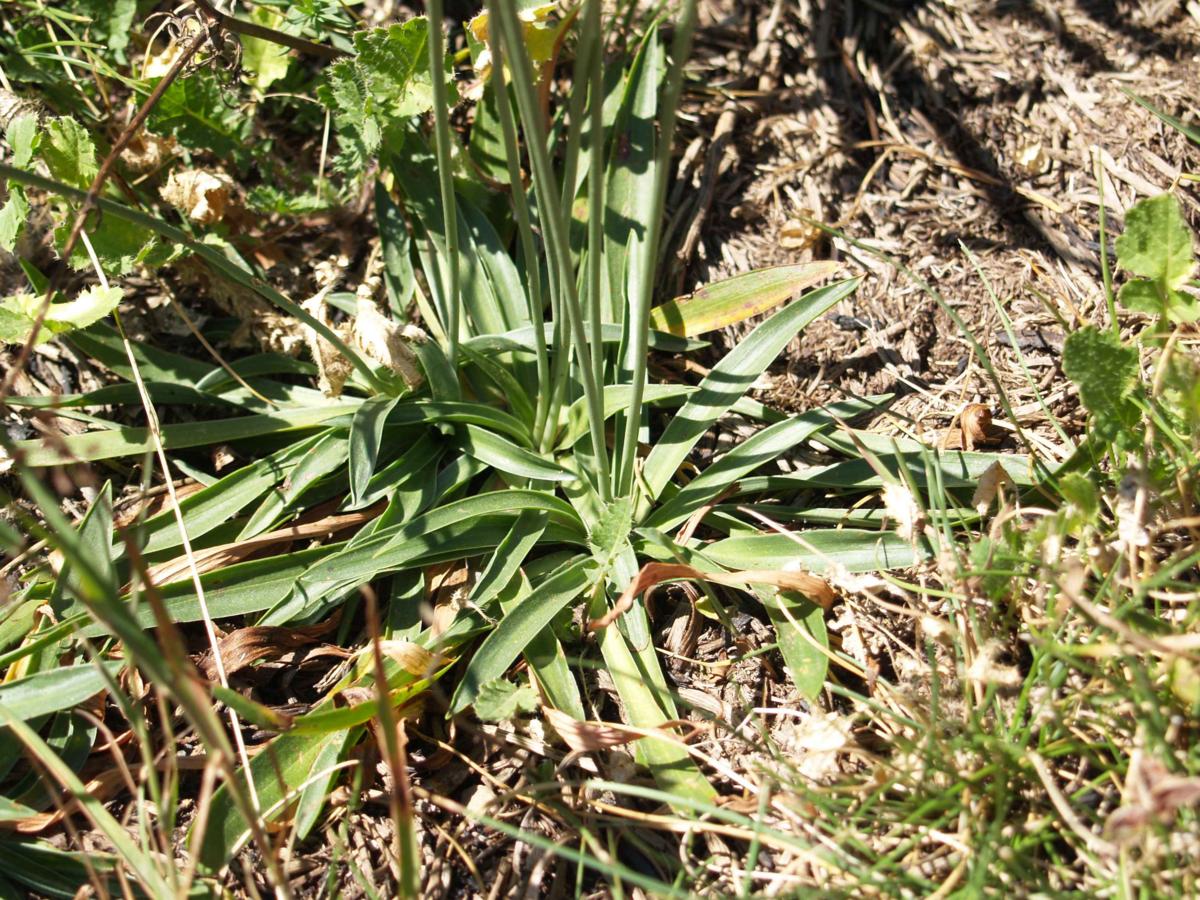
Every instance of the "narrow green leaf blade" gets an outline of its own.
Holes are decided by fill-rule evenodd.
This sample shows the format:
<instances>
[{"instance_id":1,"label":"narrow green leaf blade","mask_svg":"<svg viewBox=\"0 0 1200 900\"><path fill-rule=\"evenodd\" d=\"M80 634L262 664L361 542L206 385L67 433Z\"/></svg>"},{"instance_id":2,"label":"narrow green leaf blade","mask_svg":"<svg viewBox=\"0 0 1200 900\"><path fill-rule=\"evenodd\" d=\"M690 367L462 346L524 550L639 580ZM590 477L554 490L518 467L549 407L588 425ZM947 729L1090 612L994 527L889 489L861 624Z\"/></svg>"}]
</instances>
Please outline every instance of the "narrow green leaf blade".
<instances>
[{"instance_id":1,"label":"narrow green leaf blade","mask_svg":"<svg viewBox=\"0 0 1200 900\"><path fill-rule=\"evenodd\" d=\"M848 400L802 414L769 426L744 441L706 469L648 517L646 525L666 530L687 518L693 512L713 500L740 477L791 450L817 432L835 424L837 418L847 419L876 407L871 401Z\"/></svg>"},{"instance_id":2,"label":"narrow green leaf blade","mask_svg":"<svg viewBox=\"0 0 1200 900\"><path fill-rule=\"evenodd\" d=\"M551 621L557 613L594 583L598 568L591 559L580 556L536 587L518 607L504 617L496 628L485 640L471 661L451 702L450 712L461 711L471 704L482 685L502 675L526 647Z\"/></svg>"},{"instance_id":3,"label":"narrow green leaf blade","mask_svg":"<svg viewBox=\"0 0 1200 900\"><path fill-rule=\"evenodd\" d=\"M824 261L771 267L741 274L725 280L706 285L691 295L676 298L653 309L650 315L651 328L681 336L690 337L718 330L769 311L803 290L830 276L841 267L836 261Z\"/></svg>"},{"instance_id":4,"label":"narrow green leaf blade","mask_svg":"<svg viewBox=\"0 0 1200 900\"><path fill-rule=\"evenodd\" d=\"M781 569L797 564L818 574L826 570L830 563L838 563L851 573L908 567L923 558L910 543L891 532L877 532L849 529L820 529L797 532L798 542L787 535L777 533L733 536L707 544L702 549L705 556L715 562L731 569Z\"/></svg>"},{"instance_id":5,"label":"narrow green leaf blade","mask_svg":"<svg viewBox=\"0 0 1200 900\"><path fill-rule=\"evenodd\" d=\"M357 508L375 470L387 417L400 399L382 395L366 399L355 412L351 423L349 439L349 467L351 508Z\"/></svg>"},{"instance_id":6,"label":"narrow green leaf blade","mask_svg":"<svg viewBox=\"0 0 1200 900\"><path fill-rule=\"evenodd\" d=\"M777 642L794 685L802 697L812 700L819 696L828 673L829 661L827 654L828 646L828 635L824 619L824 610L802 597L797 605L779 606L764 603L765 609L776 631Z\"/></svg>"},{"instance_id":7,"label":"narrow green leaf blade","mask_svg":"<svg viewBox=\"0 0 1200 900\"><path fill-rule=\"evenodd\" d=\"M717 364L669 424L645 462L644 478L652 493L651 501L659 496L704 432L737 401L799 331L816 318L856 289L859 280L850 279L812 292L798 299L761 324ZM647 501L641 515L649 510Z\"/></svg>"},{"instance_id":8,"label":"narrow green leaf blade","mask_svg":"<svg viewBox=\"0 0 1200 900\"><path fill-rule=\"evenodd\" d=\"M27 720L50 713L71 708L85 701L106 689L106 682L98 668L91 664L79 664L41 672L0 685L0 702L16 719ZM105 667L114 678L124 666L118 662L104 662Z\"/></svg>"},{"instance_id":9,"label":"narrow green leaf blade","mask_svg":"<svg viewBox=\"0 0 1200 900\"><path fill-rule=\"evenodd\" d=\"M161 434L164 447L169 450L209 445L314 427L357 410L360 401L347 400L335 405L312 409L280 410L271 414L259 414L233 418L169 425L162 428ZM16 442L14 446L24 465L36 468L59 465L67 465L80 461L95 461L142 454L153 450L155 445L148 428L120 427L115 429L65 436L50 444L37 439Z\"/></svg>"},{"instance_id":10,"label":"narrow green leaf blade","mask_svg":"<svg viewBox=\"0 0 1200 900\"><path fill-rule=\"evenodd\" d=\"M567 470L520 447L493 433L472 425L460 426L457 435L457 446L465 453L507 474L541 481L564 482L575 480L576 476Z\"/></svg>"}]
</instances>

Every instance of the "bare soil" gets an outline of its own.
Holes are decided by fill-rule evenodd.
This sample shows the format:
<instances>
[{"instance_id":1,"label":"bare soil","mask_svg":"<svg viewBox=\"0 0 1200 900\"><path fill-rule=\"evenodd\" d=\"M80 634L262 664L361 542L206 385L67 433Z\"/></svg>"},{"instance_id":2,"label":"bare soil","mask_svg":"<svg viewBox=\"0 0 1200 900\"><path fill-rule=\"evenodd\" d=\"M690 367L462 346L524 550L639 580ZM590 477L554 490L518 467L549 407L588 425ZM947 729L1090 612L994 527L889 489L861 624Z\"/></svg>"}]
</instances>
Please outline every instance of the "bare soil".
<instances>
[{"instance_id":1,"label":"bare soil","mask_svg":"<svg viewBox=\"0 0 1200 900\"><path fill-rule=\"evenodd\" d=\"M1046 424L1030 382L1047 396L1050 410L1069 428L1082 420L1058 365L1064 332L1105 318L1099 243L1102 198L1110 237L1121 231L1124 212L1138 199L1166 191L1200 166L1200 151L1126 95L1134 92L1163 111L1195 123L1195 85L1200 82L1200 14L1194 4L1134 2L801 2L705 3L684 142L676 231L676 283L682 290L762 266L834 257L864 281L855 295L793 342L763 400L799 410L845 395L894 391L904 396L893 411L908 418L907 430L946 428L967 402L997 405L997 392L948 310L953 310L990 358L1024 425ZM1200 221L1197 193L1185 184L1180 193L1192 222ZM808 222L834 225L846 237L831 237ZM1001 310L1011 319L1017 346L1006 336Z\"/></svg>"}]
</instances>

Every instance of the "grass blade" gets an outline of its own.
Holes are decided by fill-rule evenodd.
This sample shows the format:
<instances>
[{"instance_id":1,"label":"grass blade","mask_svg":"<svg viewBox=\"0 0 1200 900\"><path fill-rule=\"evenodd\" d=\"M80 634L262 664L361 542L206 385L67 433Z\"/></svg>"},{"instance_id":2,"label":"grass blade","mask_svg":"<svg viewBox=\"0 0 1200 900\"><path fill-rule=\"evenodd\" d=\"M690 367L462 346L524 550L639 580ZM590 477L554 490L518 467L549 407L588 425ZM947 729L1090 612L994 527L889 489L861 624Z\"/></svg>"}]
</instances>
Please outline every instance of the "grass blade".
<instances>
[{"instance_id":1,"label":"grass blade","mask_svg":"<svg viewBox=\"0 0 1200 900\"><path fill-rule=\"evenodd\" d=\"M145 853L133 841L126 830L105 808L101 802L90 795L82 781L51 749L34 730L27 725L11 710L0 703L0 722L8 727L60 784L68 791L97 829L105 835L151 897L165 897L174 895L169 884Z\"/></svg>"}]
</instances>

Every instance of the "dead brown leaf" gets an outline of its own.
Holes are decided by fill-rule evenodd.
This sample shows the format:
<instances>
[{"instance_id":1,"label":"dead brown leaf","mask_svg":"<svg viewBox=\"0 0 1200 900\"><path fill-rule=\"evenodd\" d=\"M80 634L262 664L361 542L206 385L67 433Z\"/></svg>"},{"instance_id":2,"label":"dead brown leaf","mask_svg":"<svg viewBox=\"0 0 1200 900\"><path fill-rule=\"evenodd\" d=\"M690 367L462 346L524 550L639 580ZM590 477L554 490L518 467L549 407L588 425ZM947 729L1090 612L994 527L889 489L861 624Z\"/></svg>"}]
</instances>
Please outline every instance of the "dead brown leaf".
<instances>
[{"instance_id":1,"label":"dead brown leaf","mask_svg":"<svg viewBox=\"0 0 1200 900\"><path fill-rule=\"evenodd\" d=\"M161 189L160 194L165 201L186 214L189 219L197 224L206 225L219 221L224 218L229 207L234 187L233 179L223 173L196 169L171 172L166 185Z\"/></svg>"},{"instance_id":2,"label":"dead brown leaf","mask_svg":"<svg viewBox=\"0 0 1200 900\"><path fill-rule=\"evenodd\" d=\"M835 597L833 590L825 580L807 573L776 570L750 570L720 573L704 572L680 563L646 563L608 613L590 622L587 628L594 632L608 626L632 606L634 598L659 582L676 579L699 580L743 588L750 584L768 584L784 590L796 591L826 609L831 605Z\"/></svg>"},{"instance_id":3,"label":"dead brown leaf","mask_svg":"<svg viewBox=\"0 0 1200 900\"><path fill-rule=\"evenodd\" d=\"M308 523L298 523L243 541L220 545L192 553L197 571L202 574L242 560L262 549L303 539L326 538L346 529L370 520L379 514L383 508L381 504L364 511L324 517ZM187 577L191 571L189 558L185 555L150 568L145 576L152 584L161 585Z\"/></svg>"},{"instance_id":4,"label":"dead brown leaf","mask_svg":"<svg viewBox=\"0 0 1200 900\"><path fill-rule=\"evenodd\" d=\"M992 463L980 478L972 498L972 505L980 515L986 513L1002 487L1006 485L1015 489L1015 484L998 460Z\"/></svg>"},{"instance_id":5,"label":"dead brown leaf","mask_svg":"<svg viewBox=\"0 0 1200 900\"><path fill-rule=\"evenodd\" d=\"M589 753L618 746L652 736L661 736L671 741L687 743L705 729L695 723L680 720L665 723L657 728L649 729L615 723L588 721L580 721L559 710L543 706L542 712L547 721L574 752ZM676 726L686 726L689 730L684 735L677 735L668 729Z\"/></svg>"},{"instance_id":6,"label":"dead brown leaf","mask_svg":"<svg viewBox=\"0 0 1200 900\"><path fill-rule=\"evenodd\" d=\"M344 386L353 371L353 366L335 346L307 325L302 325L301 328L312 357L318 368L318 383L320 388L327 396L336 397L341 395ZM333 329L343 341L351 339L351 329L347 323L337 327L331 324L325 299L328 289L324 289L302 303L302 307L315 318Z\"/></svg>"},{"instance_id":7,"label":"dead brown leaf","mask_svg":"<svg viewBox=\"0 0 1200 900\"><path fill-rule=\"evenodd\" d=\"M133 137L122 151L121 161L132 171L139 174L157 169L173 154L176 144L175 139L170 136L160 136L144 130Z\"/></svg>"},{"instance_id":8,"label":"dead brown leaf","mask_svg":"<svg viewBox=\"0 0 1200 900\"><path fill-rule=\"evenodd\" d=\"M264 659L275 658L313 643L333 630L340 621L341 613L340 609L324 622L302 627L254 626L235 630L224 636L218 644L218 649L227 677ZM217 676L216 662L211 652L206 652L199 663L201 671L208 680L215 680ZM348 651L337 648L340 655L353 655Z\"/></svg>"}]
</instances>

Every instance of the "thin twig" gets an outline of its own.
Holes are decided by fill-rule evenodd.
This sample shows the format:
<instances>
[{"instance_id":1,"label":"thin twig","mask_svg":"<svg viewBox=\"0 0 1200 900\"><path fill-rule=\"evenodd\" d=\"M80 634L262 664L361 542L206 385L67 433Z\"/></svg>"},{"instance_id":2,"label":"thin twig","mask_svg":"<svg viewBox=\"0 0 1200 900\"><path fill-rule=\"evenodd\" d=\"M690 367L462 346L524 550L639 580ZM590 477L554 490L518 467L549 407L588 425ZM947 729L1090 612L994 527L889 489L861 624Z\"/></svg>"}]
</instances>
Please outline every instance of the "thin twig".
<instances>
[{"instance_id":1,"label":"thin twig","mask_svg":"<svg viewBox=\"0 0 1200 900\"><path fill-rule=\"evenodd\" d=\"M208 0L193 0L198 8L214 21L216 27L244 36L266 41L284 46L296 51L320 57L327 60L336 60L350 55L339 49L307 40L269 27L230 16L213 7Z\"/></svg>"}]
</instances>

